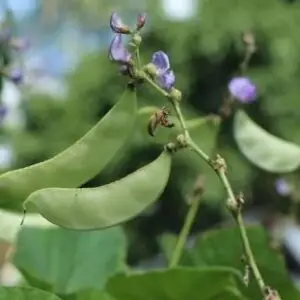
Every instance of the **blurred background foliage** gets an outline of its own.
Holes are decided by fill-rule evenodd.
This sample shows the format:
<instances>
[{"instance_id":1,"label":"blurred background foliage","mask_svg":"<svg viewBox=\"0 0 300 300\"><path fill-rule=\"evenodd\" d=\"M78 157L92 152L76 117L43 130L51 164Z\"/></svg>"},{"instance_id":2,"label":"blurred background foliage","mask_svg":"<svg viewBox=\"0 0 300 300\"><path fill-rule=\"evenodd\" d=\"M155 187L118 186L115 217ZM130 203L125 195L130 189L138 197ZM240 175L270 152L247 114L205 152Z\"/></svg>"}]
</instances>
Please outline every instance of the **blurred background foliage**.
<instances>
[{"instance_id":1,"label":"blurred background foliage","mask_svg":"<svg viewBox=\"0 0 300 300\"><path fill-rule=\"evenodd\" d=\"M299 90L300 68L300 37L298 30L300 15L300 1L266 0L226 0L202 0L186 1L186 5L192 5L192 9L187 10L185 16L175 15L175 8L184 12L182 1L162 1L158 0L138 1L128 0L100 1L85 0L71 1L46 0L38 1L33 12L23 18L19 32L32 38L32 53L51 48L54 40L67 52L65 61L58 57L45 60L44 65L38 69L45 76L51 75L57 83L52 87L52 80L42 82L34 76L22 88L22 101L17 107L21 112L23 122L21 126L13 126L5 119L1 131L2 142L12 147L13 159L8 168L12 169L22 167L47 159L65 148L79 138L107 112L119 98L126 81L117 71L117 67L108 60L107 53L110 38L109 19L112 10L117 10L130 25L137 11L147 11L148 17L144 32L141 56L144 63L148 63L154 50L162 50L168 53L176 76L176 87L183 92L183 107L189 118L217 113L227 94L227 83L237 72L244 55L240 34L245 30L251 30L255 33L258 49L251 60L247 73L257 86L259 94L258 101L246 108L251 117L259 124L275 135L300 144L299 126L300 112ZM205 192L198 218L194 227L194 232L217 226L228 219L223 204L224 193L216 176L208 169L198 165L191 154L188 160L178 157L174 164L170 182L159 202L142 215L129 222L126 226L130 242L129 262L135 264L158 253L159 249L157 238L162 232L178 233L187 210L186 199L199 173L204 176ZM286 211L286 205L274 191L275 175L264 172L251 165L238 150L232 136L232 121L229 117L221 126L211 150L224 156L228 162L229 175L235 190L244 192L250 210L263 207L265 218L274 211ZM150 142L145 128L141 128L145 136L133 139L131 144L100 174L84 186L98 186L121 177L154 158L161 148L161 144ZM162 106L166 104L163 98L147 87L139 90L139 106ZM197 137L203 140L203 146L211 139L214 129L207 125L206 131ZM58 94L61 84L66 92ZM78 35L68 34L71 27ZM23 64L28 64L26 55ZM45 89L51 85L51 92ZM62 36L63 28L68 28ZM81 58L76 63L74 57ZM10 7L7 0L5 6Z\"/></svg>"}]
</instances>

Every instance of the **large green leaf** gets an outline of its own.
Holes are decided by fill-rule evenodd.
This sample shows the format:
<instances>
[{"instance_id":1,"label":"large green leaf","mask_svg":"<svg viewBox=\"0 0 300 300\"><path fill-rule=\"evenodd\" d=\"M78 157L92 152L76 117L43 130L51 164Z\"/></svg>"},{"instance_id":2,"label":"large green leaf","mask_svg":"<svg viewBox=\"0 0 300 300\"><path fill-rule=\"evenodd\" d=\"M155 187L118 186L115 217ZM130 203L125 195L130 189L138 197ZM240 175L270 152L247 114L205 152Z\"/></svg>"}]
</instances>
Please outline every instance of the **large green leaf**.
<instances>
[{"instance_id":1,"label":"large green leaf","mask_svg":"<svg viewBox=\"0 0 300 300\"><path fill-rule=\"evenodd\" d=\"M93 290L85 290L87 291L82 291L75 294L69 295L65 295L61 296L63 300L115 300L114 298L105 292L101 291Z\"/></svg>"},{"instance_id":2,"label":"large green leaf","mask_svg":"<svg viewBox=\"0 0 300 300\"><path fill-rule=\"evenodd\" d=\"M53 294L40 290L28 287L0 287L0 300L60 300L60 298Z\"/></svg>"},{"instance_id":3,"label":"large green leaf","mask_svg":"<svg viewBox=\"0 0 300 300\"><path fill-rule=\"evenodd\" d=\"M237 290L235 284L235 272L229 268L209 268L199 269L177 268L175 269L158 270L147 272L116 276L109 280L106 288L109 293L119 300L180 300L184 299L195 300L233 300L244 299Z\"/></svg>"},{"instance_id":4,"label":"large green leaf","mask_svg":"<svg viewBox=\"0 0 300 300\"><path fill-rule=\"evenodd\" d=\"M281 139L272 135L251 120L244 111L240 110L236 113L234 120L234 137L242 153L255 165L269 172L280 173L290 172L296 170L300 165L300 147L290 142Z\"/></svg>"},{"instance_id":5,"label":"large green leaf","mask_svg":"<svg viewBox=\"0 0 300 300\"><path fill-rule=\"evenodd\" d=\"M20 214L7 211L3 210L0 209L0 240L7 241L5 242L13 243L15 240L19 231L21 228L20 223L22 219L23 216ZM55 226L38 214L28 214L26 220L26 226L30 227L47 228Z\"/></svg>"},{"instance_id":6,"label":"large green leaf","mask_svg":"<svg viewBox=\"0 0 300 300\"><path fill-rule=\"evenodd\" d=\"M123 232L119 227L115 227L98 232L79 232L60 229L35 229L25 228L20 231L16 247L16 251L13 258L13 262L23 273L26 279L32 284L45 289L49 288L56 293L67 294L90 288L101 290L106 282L107 278L123 270L125 266L126 246L126 240Z\"/></svg>"},{"instance_id":7,"label":"large green leaf","mask_svg":"<svg viewBox=\"0 0 300 300\"><path fill-rule=\"evenodd\" d=\"M11 171L0 176L0 201L1 205L14 201L22 202L33 192L36 190L49 187L73 188L81 185L93 177L103 169L125 143L132 131L135 123L136 109L136 96L134 92L126 90L120 101L84 136L68 148L54 157L48 160L22 169Z\"/></svg>"},{"instance_id":8,"label":"large green leaf","mask_svg":"<svg viewBox=\"0 0 300 300\"><path fill-rule=\"evenodd\" d=\"M167 151L163 151L163 153L154 161L133 173L115 182L96 188L74 189L51 188L39 190L31 194L24 204L33 204L42 215L51 222L65 228L80 230L91 230L103 228L115 225L126 221L134 217L145 209L157 199L163 191L168 181L171 164L171 156Z\"/></svg>"},{"instance_id":9,"label":"large green leaf","mask_svg":"<svg viewBox=\"0 0 300 300\"><path fill-rule=\"evenodd\" d=\"M201 267L216 266L223 266L235 268L242 273L244 272L244 266L241 261L241 257L243 253L243 249L239 233L237 228L215 230L204 233L197 238L193 247L185 250L181 262L183 266L197 266ZM268 285L278 289L283 299L291 299L295 300L300 299L300 294L292 285L289 279L282 259L280 255L272 250L270 248L266 234L260 227L249 227L247 231L250 242L256 261L264 279ZM243 292L252 299L259 299L260 295L254 279L251 276L250 287ZM174 246L175 239L172 236L168 235L161 239L167 257L169 258L171 253L170 249Z\"/></svg>"}]
</instances>

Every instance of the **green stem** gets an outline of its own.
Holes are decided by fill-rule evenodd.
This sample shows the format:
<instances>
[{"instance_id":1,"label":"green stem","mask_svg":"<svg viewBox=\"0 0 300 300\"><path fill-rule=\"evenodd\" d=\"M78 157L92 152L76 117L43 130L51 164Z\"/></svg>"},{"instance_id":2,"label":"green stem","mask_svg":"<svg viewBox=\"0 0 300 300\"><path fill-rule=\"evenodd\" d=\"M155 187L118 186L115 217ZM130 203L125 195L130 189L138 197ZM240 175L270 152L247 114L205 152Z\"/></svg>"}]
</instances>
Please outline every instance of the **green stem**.
<instances>
[{"instance_id":1,"label":"green stem","mask_svg":"<svg viewBox=\"0 0 300 300\"><path fill-rule=\"evenodd\" d=\"M173 105L177 116L184 134L188 146L200 157L215 170L223 185L226 191L228 198L232 203L236 203L237 200L234 194L231 186L227 176L225 168L214 168L212 161L209 156L196 145L190 136L185 120L181 111L178 101L172 100ZM266 286L256 263L250 244L247 234L243 219L241 213L240 209L235 213L233 213L233 216L237 222L247 261L251 269L255 279L258 285L263 296L265 296ZM199 204L198 202L190 207L184 226L181 232L171 260L170 266L176 266L180 257L185 241L187 237L198 208ZM170 98L170 95L153 82L151 78L150 78L145 74L143 74L144 79L163 95Z\"/></svg>"},{"instance_id":2,"label":"green stem","mask_svg":"<svg viewBox=\"0 0 300 300\"><path fill-rule=\"evenodd\" d=\"M139 47L137 47L135 52L136 56L137 65L140 70L141 67L141 63L140 54Z\"/></svg>"},{"instance_id":3,"label":"green stem","mask_svg":"<svg viewBox=\"0 0 300 300\"><path fill-rule=\"evenodd\" d=\"M179 235L177 242L170 261L169 266L171 268L173 268L177 266L182 254L183 249L191 229L197 213L199 207L200 201L200 196L196 196L192 201L184 222L184 224Z\"/></svg>"},{"instance_id":4,"label":"green stem","mask_svg":"<svg viewBox=\"0 0 300 300\"><path fill-rule=\"evenodd\" d=\"M164 96L167 97L169 97L169 93L167 92L159 86L148 76L143 72L142 71L142 75L141 73L143 79L144 79L153 87Z\"/></svg>"}]
</instances>

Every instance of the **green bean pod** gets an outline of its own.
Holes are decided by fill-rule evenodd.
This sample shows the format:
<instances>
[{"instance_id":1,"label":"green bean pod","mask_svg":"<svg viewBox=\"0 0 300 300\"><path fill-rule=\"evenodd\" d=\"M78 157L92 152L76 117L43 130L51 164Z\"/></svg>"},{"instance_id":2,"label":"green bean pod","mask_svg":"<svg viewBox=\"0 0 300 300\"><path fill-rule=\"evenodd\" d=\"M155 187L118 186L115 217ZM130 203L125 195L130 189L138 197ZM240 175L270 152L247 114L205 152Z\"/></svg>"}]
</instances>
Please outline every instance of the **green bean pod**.
<instances>
[{"instance_id":1,"label":"green bean pod","mask_svg":"<svg viewBox=\"0 0 300 300\"><path fill-rule=\"evenodd\" d=\"M42 216L54 224L68 229L81 230L93 230L100 229L116 225L124 222L134 217L143 211L159 197L167 184L170 172L171 162L171 156L168 152L164 151L159 157L149 164L143 167L121 179L112 183L96 188L70 189L58 188L49 188L36 191L27 198L24 204L25 209L28 204L32 204Z\"/></svg>"},{"instance_id":2,"label":"green bean pod","mask_svg":"<svg viewBox=\"0 0 300 300\"><path fill-rule=\"evenodd\" d=\"M74 188L83 184L93 177L103 169L116 154L126 142L133 130L135 124L137 111L136 94L132 90L127 89L120 100L116 104L97 124L80 139L68 148L50 159L22 169L15 170L5 173L0 176L0 205L4 206L12 201L22 202L33 192L37 190L49 187Z\"/></svg>"}]
</instances>

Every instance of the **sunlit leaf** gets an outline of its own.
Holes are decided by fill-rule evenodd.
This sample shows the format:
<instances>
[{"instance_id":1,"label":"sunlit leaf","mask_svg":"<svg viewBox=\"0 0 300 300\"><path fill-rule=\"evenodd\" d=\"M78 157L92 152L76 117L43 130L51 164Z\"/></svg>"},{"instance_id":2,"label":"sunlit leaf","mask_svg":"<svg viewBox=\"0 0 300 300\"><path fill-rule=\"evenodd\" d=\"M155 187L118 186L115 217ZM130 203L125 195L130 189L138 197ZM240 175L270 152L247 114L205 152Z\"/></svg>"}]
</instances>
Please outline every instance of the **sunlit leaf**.
<instances>
[{"instance_id":1,"label":"sunlit leaf","mask_svg":"<svg viewBox=\"0 0 300 300\"><path fill-rule=\"evenodd\" d=\"M272 135L251 120L244 111L241 110L236 113L234 121L234 137L242 153L255 165L269 172L280 173L291 172L297 169L300 165L300 147L290 142L281 139Z\"/></svg>"}]
</instances>

